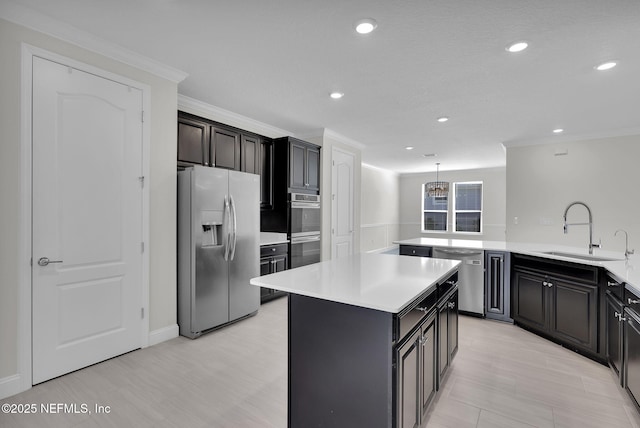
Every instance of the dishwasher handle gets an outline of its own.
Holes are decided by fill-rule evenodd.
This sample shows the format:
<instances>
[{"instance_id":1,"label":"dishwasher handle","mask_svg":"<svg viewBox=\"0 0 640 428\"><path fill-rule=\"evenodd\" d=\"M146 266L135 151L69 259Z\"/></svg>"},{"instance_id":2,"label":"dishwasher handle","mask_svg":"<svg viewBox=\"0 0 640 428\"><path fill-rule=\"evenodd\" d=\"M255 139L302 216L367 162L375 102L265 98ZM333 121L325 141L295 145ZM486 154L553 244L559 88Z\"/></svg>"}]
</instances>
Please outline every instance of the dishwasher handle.
<instances>
[{"instance_id":1,"label":"dishwasher handle","mask_svg":"<svg viewBox=\"0 0 640 428\"><path fill-rule=\"evenodd\" d=\"M438 253L447 254L445 255L461 256L468 257L466 256L481 255L483 251L477 250L457 250L437 248L433 250L434 255Z\"/></svg>"}]
</instances>

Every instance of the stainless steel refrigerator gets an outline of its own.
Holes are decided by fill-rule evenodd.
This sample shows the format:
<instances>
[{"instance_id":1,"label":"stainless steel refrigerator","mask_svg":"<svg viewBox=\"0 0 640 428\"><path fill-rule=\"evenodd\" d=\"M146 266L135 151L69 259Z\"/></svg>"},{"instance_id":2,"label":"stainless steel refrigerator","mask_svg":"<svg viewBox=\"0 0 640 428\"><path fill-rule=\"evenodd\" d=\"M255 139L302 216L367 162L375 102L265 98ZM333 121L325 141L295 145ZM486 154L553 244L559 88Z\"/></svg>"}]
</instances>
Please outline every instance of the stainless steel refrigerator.
<instances>
[{"instance_id":1,"label":"stainless steel refrigerator","mask_svg":"<svg viewBox=\"0 0 640 428\"><path fill-rule=\"evenodd\" d=\"M178 172L178 320L180 334L194 339L207 331L255 313L259 307L259 288L249 284L250 278L259 276L259 175L211 167L193 166Z\"/></svg>"}]
</instances>

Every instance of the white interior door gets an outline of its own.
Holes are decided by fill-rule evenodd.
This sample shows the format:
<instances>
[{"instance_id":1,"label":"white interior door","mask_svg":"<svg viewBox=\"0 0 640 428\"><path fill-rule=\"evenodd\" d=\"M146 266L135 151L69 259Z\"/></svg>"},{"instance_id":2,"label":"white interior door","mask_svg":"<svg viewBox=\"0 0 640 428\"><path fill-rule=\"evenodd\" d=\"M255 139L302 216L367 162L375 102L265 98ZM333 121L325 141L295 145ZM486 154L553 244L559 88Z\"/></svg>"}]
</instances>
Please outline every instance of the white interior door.
<instances>
[{"instance_id":1,"label":"white interior door","mask_svg":"<svg viewBox=\"0 0 640 428\"><path fill-rule=\"evenodd\" d=\"M354 226L354 184L353 180L354 170L354 155L335 149L332 152L332 259L343 257L353 254Z\"/></svg>"},{"instance_id":2,"label":"white interior door","mask_svg":"<svg viewBox=\"0 0 640 428\"><path fill-rule=\"evenodd\" d=\"M32 198L32 340L33 384L38 383L140 347L142 340L142 194L140 178L142 174L142 91L107 79L44 59L33 57L32 128L33 159Z\"/></svg>"}]
</instances>

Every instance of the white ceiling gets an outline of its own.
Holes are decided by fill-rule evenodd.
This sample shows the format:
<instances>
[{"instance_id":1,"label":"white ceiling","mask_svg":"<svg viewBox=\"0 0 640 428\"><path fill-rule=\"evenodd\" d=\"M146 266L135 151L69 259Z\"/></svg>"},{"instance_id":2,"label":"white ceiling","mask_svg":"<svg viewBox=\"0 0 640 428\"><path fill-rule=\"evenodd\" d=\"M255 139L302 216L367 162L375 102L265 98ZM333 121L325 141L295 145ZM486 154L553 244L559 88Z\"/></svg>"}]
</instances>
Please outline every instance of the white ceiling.
<instances>
[{"instance_id":1,"label":"white ceiling","mask_svg":"<svg viewBox=\"0 0 640 428\"><path fill-rule=\"evenodd\" d=\"M20 4L103 39L188 73L188 77L179 84L179 93L302 136L326 129L364 145L362 157L364 163L399 172L433 171L439 161L441 171L505 165L505 145L549 143L609 136L640 134L640 0L304 0L108 0L14 0ZM369 17L378 20L377 30L362 37L352 29L356 20ZM508 43L526 39L531 47L513 55L504 50ZM594 66L609 59L619 60L619 66L607 72L594 71ZM331 100L328 95L335 90L346 93L342 100ZM436 123L439 116L450 116L449 123ZM565 128L563 135L551 134L554 128ZM438 153L436 158L423 158L425 153Z\"/></svg>"}]
</instances>

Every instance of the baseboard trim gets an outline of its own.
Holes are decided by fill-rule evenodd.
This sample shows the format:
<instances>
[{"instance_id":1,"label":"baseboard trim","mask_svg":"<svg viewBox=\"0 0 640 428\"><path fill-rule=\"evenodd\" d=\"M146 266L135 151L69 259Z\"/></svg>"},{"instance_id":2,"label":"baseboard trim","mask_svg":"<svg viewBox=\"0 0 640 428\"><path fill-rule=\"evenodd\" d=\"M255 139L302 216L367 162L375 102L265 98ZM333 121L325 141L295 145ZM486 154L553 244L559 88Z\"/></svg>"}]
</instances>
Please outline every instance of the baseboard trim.
<instances>
[{"instance_id":1,"label":"baseboard trim","mask_svg":"<svg viewBox=\"0 0 640 428\"><path fill-rule=\"evenodd\" d=\"M179 326L176 324L165 327L151 331L149 335L149 341L148 345L152 346L179 336Z\"/></svg>"},{"instance_id":2,"label":"baseboard trim","mask_svg":"<svg viewBox=\"0 0 640 428\"><path fill-rule=\"evenodd\" d=\"M4 378L0 378L0 399L6 398L27 390L23 388L21 376L19 374L15 374Z\"/></svg>"}]
</instances>

